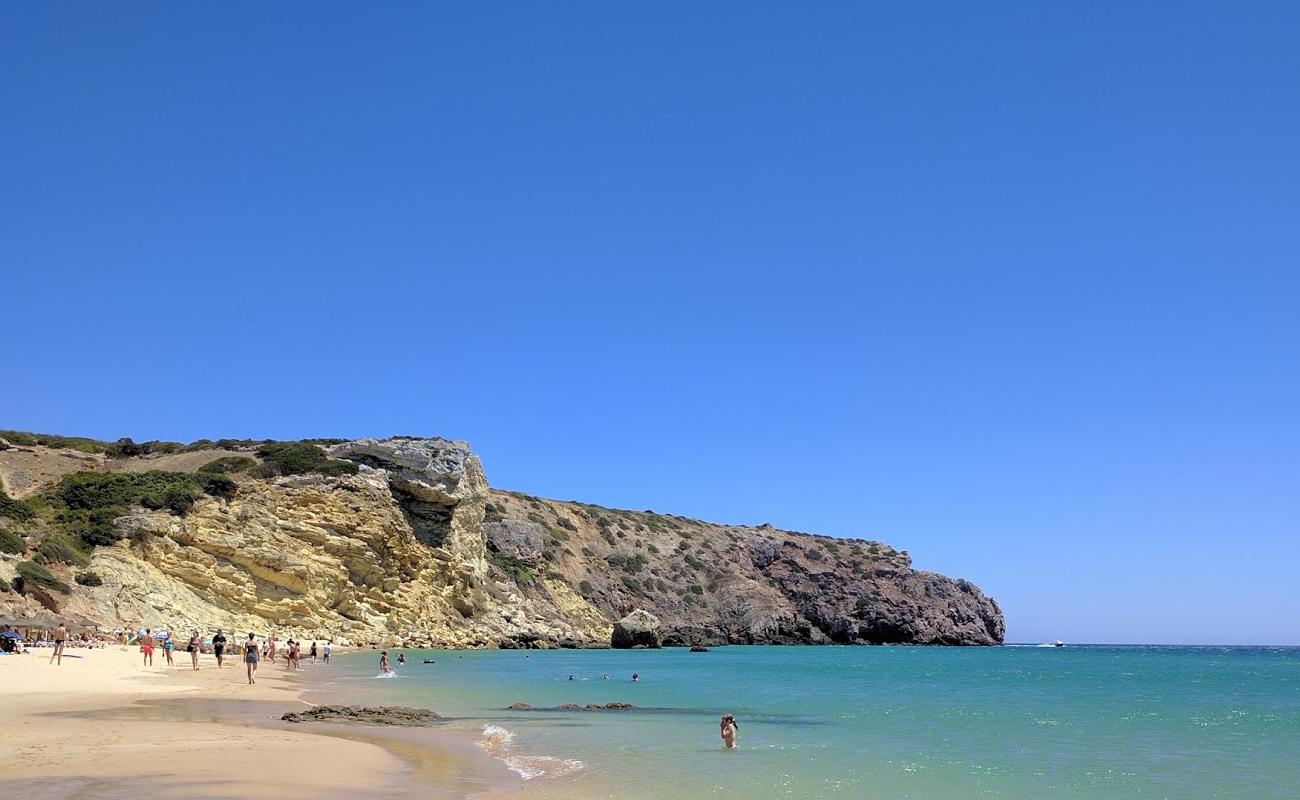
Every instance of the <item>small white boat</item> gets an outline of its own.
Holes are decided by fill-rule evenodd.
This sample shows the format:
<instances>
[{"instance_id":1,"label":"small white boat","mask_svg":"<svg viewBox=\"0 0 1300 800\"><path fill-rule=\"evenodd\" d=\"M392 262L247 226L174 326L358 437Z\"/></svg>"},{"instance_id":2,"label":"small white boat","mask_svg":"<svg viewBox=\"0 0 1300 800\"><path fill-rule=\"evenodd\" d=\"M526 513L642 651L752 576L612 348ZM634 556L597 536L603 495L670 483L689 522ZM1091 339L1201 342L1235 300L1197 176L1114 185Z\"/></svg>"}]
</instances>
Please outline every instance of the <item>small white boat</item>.
<instances>
[{"instance_id":1,"label":"small white boat","mask_svg":"<svg viewBox=\"0 0 1300 800\"><path fill-rule=\"evenodd\" d=\"M1065 646L1065 643L1061 640L1056 640L1053 645L1055 647L1060 648Z\"/></svg>"}]
</instances>

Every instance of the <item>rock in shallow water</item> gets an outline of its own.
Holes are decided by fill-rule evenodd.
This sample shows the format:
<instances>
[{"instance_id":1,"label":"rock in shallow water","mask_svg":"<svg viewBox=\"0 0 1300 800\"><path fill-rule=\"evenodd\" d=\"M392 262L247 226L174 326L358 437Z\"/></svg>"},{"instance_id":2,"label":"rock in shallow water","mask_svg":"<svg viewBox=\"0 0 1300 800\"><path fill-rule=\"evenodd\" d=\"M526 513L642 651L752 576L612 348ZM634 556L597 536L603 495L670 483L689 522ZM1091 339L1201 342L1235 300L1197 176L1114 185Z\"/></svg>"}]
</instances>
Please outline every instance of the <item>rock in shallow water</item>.
<instances>
[{"instance_id":1,"label":"rock in shallow water","mask_svg":"<svg viewBox=\"0 0 1300 800\"><path fill-rule=\"evenodd\" d=\"M307 711L286 713L281 717L282 721L296 723L321 721L363 725L384 725L414 727L430 726L442 718L433 710L399 706L368 707L356 706L319 706Z\"/></svg>"}]
</instances>

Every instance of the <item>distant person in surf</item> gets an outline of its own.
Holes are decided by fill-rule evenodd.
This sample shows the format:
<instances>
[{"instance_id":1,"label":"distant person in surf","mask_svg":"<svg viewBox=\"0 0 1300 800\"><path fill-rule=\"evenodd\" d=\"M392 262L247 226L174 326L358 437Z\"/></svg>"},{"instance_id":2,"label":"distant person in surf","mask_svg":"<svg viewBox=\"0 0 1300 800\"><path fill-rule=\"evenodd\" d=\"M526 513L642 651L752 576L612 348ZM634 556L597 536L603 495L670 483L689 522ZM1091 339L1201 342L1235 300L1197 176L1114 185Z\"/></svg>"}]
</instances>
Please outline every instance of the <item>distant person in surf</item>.
<instances>
[{"instance_id":1,"label":"distant person in surf","mask_svg":"<svg viewBox=\"0 0 1300 800\"><path fill-rule=\"evenodd\" d=\"M325 663L329 663L332 650L332 641L328 640L323 647L323 660Z\"/></svg>"},{"instance_id":2,"label":"distant person in surf","mask_svg":"<svg viewBox=\"0 0 1300 800\"><path fill-rule=\"evenodd\" d=\"M631 678L632 682L638 682L640 681L639 674L634 672Z\"/></svg>"},{"instance_id":3,"label":"distant person in surf","mask_svg":"<svg viewBox=\"0 0 1300 800\"><path fill-rule=\"evenodd\" d=\"M405 664L406 660L403 653L398 653L397 658L397 663L401 664Z\"/></svg>"},{"instance_id":4,"label":"distant person in surf","mask_svg":"<svg viewBox=\"0 0 1300 800\"><path fill-rule=\"evenodd\" d=\"M720 726L720 734L726 749L735 749L738 730L738 724L732 714L725 714L721 717Z\"/></svg>"},{"instance_id":5,"label":"distant person in surf","mask_svg":"<svg viewBox=\"0 0 1300 800\"><path fill-rule=\"evenodd\" d=\"M394 671L389 661L387 651L381 651L381 653L379 665L381 670L381 674L389 674L394 672Z\"/></svg>"}]
</instances>

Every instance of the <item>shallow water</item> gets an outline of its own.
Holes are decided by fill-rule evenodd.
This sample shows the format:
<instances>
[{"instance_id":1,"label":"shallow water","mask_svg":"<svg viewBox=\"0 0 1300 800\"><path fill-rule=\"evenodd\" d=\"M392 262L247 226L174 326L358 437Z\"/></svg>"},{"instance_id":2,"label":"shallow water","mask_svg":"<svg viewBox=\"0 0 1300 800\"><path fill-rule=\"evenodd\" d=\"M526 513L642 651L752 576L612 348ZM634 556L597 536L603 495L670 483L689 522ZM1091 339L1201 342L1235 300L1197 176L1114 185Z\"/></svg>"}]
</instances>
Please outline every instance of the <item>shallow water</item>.
<instances>
[{"instance_id":1,"label":"shallow water","mask_svg":"<svg viewBox=\"0 0 1300 800\"><path fill-rule=\"evenodd\" d=\"M945 648L728 647L697 655L678 649L655 651L409 651L395 678L377 681L377 653L336 656L323 690L361 699L429 706L479 731L485 746L527 777L526 794L541 797L679 798L739 796L750 798L887 798L915 800L1052 797L1096 800L1300 797L1300 648L1063 647ZM516 701L539 705L631 702L643 710L625 712L505 711ZM716 720L727 711L740 720L739 750L723 751Z\"/></svg>"}]
</instances>

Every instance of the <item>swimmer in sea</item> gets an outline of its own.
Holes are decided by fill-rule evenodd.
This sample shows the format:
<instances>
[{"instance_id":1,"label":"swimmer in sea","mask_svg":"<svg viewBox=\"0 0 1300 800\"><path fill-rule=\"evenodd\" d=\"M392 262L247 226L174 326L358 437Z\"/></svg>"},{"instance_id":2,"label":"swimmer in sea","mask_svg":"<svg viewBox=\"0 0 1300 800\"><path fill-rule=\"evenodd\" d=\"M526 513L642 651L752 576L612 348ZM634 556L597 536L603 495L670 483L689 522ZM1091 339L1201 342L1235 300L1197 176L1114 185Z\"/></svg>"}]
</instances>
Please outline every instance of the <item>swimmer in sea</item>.
<instances>
[{"instance_id":1,"label":"swimmer in sea","mask_svg":"<svg viewBox=\"0 0 1300 800\"><path fill-rule=\"evenodd\" d=\"M738 724L732 714L725 714L721 717L720 726L720 734L726 749L735 749L738 730Z\"/></svg>"},{"instance_id":2,"label":"swimmer in sea","mask_svg":"<svg viewBox=\"0 0 1300 800\"><path fill-rule=\"evenodd\" d=\"M631 680L634 682L639 682L640 678L638 673L633 673Z\"/></svg>"}]
</instances>

